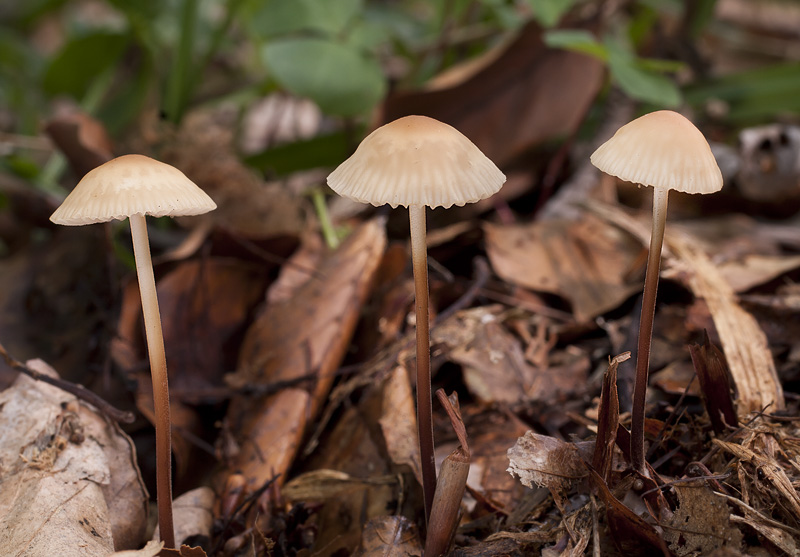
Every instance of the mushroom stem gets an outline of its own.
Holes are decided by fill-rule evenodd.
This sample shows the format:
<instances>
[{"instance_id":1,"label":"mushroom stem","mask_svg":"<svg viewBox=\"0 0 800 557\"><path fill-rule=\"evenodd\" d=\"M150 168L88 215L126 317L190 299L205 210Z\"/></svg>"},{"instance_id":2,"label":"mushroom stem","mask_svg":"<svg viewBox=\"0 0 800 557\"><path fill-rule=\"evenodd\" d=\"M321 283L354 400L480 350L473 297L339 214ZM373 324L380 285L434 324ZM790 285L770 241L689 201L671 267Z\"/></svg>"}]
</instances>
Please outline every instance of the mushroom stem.
<instances>
[{"instance_id":1,"label":"mushroom stem","mask_svg":"<svg viewBox=\"0 0 800 557\"><path fill-rule=\"evenodd\" d=\"M632 406L630 451L632 468L640 474L648 476L645 463L644 440L645 402L649 371L649 364L656 299L660 268L661 256L666 220L669 190L665 188L654 188L652 231L649 252L642 303L638 342L637 362Z\"/></svg>"},{"instance_id":2,"label":"mushroom stem","mask_svg":"<svg viewBox=\"0 0 800 557\"><path fill-rule=\"evenodd\" d=\"M162 330L145 217L142 213L137 213L129 217L141 299L150 362L155 414L156 460L158 520L161 539L167 548L175 548L172 507L171 466L171 430L167 368Z\"/></svg>"},{"instance_id":3,"label":"mushroom stem","mask_svg":"<svg viewBox=\"0 0 800 557\"><path fill-rule=\"evenodd\" d=\"M428 523L433 502L436 484L436 474L434 458L430 364L430 346L428 301L429 297L428 283L426 236L426 209L424 205L409 205L410 231L416 304L416 357L417 377L416 381L418 429L426 524Z\"/></svg>"}]
</instances>

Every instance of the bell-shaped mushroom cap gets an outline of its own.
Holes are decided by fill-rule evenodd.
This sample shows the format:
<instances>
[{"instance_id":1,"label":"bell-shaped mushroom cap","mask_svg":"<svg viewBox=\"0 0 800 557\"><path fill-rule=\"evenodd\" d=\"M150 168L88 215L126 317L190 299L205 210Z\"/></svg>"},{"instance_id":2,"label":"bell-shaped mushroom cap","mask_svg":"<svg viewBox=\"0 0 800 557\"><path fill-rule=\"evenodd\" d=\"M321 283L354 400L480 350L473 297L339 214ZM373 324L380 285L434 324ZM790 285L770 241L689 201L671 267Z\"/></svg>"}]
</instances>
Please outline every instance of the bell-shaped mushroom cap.
<instances>
[{"instance_id":1,"label":"bell-shaped mushroom cap","mask_svg":"<svg viewBox=\"0 0 800 557\"><path fill-rule=\"evenodd\" d=\"M591 156L591 162L602 171L626 181L654 187L670 189L688 193L712 193L720 190L723 183L721 172L706 140L702 134L688 119L673 111L657 111L643 116L621 127L614 136L598 148Z\"/></svg>"},{"instance_id":2,"label":"bell-shaped mushroom cap","mask_svg":"<svg viewBox=\"0 0 800 557\"><path fill-rule=\"evenodd\" d=\"M437 120L422 116L407 116L387 124L375 130L361 142L355 153L329 175L327 181L329 186L340 195L377 206L387 204L393 206L426 205L430 207L461 205L489 197L499 190L506 178L504 174L468 139L454 128Z\"/></svg>"},{"instance_id":3,"label":"bell-shaped mushroom cap","mask_svg":"<svg viewBox=\"0 0 800 557\"><path fill-rule=\"evenodd\" d=\"M216 208L214 201L179 170L169 165L141 155L133 154L116 158L88 172L50 218L53 223L64 225L82 225L125 218L138 213L157 217L166 216L187 216L205 213Z\"/></svg>"}]
</instances>

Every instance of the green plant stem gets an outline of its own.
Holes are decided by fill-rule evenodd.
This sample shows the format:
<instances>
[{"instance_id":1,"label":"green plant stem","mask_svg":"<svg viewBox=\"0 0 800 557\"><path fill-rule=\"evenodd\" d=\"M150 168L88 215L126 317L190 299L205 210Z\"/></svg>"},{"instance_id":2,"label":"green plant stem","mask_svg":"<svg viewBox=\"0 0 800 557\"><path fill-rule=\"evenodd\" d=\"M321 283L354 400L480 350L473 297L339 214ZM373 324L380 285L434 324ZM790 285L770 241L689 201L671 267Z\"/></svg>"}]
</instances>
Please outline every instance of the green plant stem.
<instances>
[{"instance_id":1,"label":"green plant stem","mask_svg":"<svg viewBox=\"0 0 800 557\"><path fill-rule=\"evenodd\" d=\"M653 213L652 230L643 296L639 331L637 361L634 387L631 422L631 440L630 444L631 464L633 469L643 475L648 476L645 462L644 439L645 405L649 371L649 365L656 300L660 269L661 253L665 229L669 189L654 188Z\"/></svg>"},{"instance_id":2,"label":"green plant stem","mask_svg":"<svg viewBox=\"0 0 800 557\"><path fill-rule=\"evenodd\" d=\"M409 209L412 261L415 286L416 312L416 358L417 378L416 382L417 404L417 413L421 466L425 507L426 526L430 518L436 484L436 474L434 458L434 448L430 364L429 306L426 235L426 207L422 205L410 205Z\"/></svg>"},{"instance_id":3,"label":"green plant stem","mask_svg":"<svg viewBox=\"0 0 800 557\"><path fill-rule=\"evenodd\" d=\"M141 214L134 214L129 217L141 298L151 372L155 413L157 494L158 520L161 539L167 548L175 548L172 508L171 464L171 428L167 369L163 337L145 217Z\"/></svg>"},{"instance_id":4,"label":"green plant stem","mask_svg":"<svg viewBox=\"0 0 800 557\"><path fill-rule=\"evenodd\" d=\"M320 225L324 237L327 244L330 249L336 249L340 244L339 239L331 222L325 201L325 195L321 188L318 187L313 189L311 194L313 203Z\"/></svg>"}]
</instances>

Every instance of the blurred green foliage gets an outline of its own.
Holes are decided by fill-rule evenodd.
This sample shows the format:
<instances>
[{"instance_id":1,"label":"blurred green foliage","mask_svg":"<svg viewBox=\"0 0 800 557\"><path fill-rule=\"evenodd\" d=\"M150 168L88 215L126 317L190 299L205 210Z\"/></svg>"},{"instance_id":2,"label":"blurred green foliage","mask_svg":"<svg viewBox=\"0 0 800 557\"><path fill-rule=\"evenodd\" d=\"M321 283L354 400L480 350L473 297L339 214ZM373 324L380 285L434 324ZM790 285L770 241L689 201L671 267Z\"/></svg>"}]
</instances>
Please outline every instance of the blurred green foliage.
<instances>
[{"instance_id":1,"label":"blurred green foliage","mask_svg":"<svg viewBox=\"0 0 800 557\"><path fill-rule=\"evenodd\" d=\"M178 124L191 105L232 99L244 104L278 89L311 99L329 116L352 118L368 115L394 83L415 88L451 64L479 55L533 18L541 27L547 46L581 52L605 62L612 82L631 97L657 107L675 107L685 102L701 108L714 99L729 104L731 120L746 121L800 108L798 89L800 73L796 64L784 64L680 87L672 76L684 67L675 61L644 58L636 54L652 37L659 19L666 14L674 18L688 17L691 35L697 37L709 23L715 0L696 0L691 14L683 14L689 4L678 0L631 0L610 27L597 34L570 26L570 16L591 0L108 0L87 16L86 3L63 0L28 0L0 6L0 102L14 118L10 131L25 135L37 134L56 97L68 97L102 120L113 136L121 132L155 101L164 118ZM252 164L281 173L318 164L333 164L348 147L343 133L338 133L272 149L249 159ZM29 161L5 157L4 168L27 175L31 173ZM47 173L58 174L55 165Z\"/></svg>"}]
</instances>

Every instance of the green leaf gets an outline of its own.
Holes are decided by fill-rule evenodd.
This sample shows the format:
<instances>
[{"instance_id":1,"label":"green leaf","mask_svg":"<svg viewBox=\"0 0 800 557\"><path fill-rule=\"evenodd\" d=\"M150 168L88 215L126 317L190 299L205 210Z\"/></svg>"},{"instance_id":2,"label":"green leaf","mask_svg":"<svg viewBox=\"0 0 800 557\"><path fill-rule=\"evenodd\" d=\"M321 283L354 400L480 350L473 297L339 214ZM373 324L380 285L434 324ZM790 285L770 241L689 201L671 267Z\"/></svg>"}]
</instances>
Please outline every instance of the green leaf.
<instances>
[{"instance_id":1,"label":"green leaf","mask_svg":"<svg viewBox=\"0 0 800 557\"><path fill-rule=\"evenodd\" d=\"M268 174L281 176L306 169L325 167L335 167L350 154L350 144L345 133L338 132L333 134L317 136L310 139L277 146L258 154L247 157L244 162Z\"/></svg>"},{"instance_id":2,"label":"green leaf","mask_svg":"<svg viewBox=\"0 0 800 557\"><path fill-rule=\"evenodd\" d=\"M169 5L163 0L107 0L111 5L125 15L129 19L136 19L153 22L158 17L167 9L171 9L175 7Z\"/></svg>"},{"instance_id":3,"label":"green leaf","mask_svg":"<svg viewBox=\"0 0 800 557\"><path fill-rule=\"evenodd\" d=\"M544 42L548 47L564 49L589 55L603 61L608 60L608 53L606 47L595 39L594 35L587 31L575 29L566 29L562 30L553 30L547 31L544 35Z\"/></svg>"},{"instance_id":4,"label":"green leaf","mask_svg":"<svg viewBox=\"0 0 800 557\"><path fill-rule=\"evenodd\" d=\"M678 72L686 68L686 64L683 62L674 60L647 58L638 58L637 64L642 70L664 73L671 73Z\"/></svg>"},{"instance_id":5,"label":"green leaf","mask_svg":"<svg viewBox=\"0 0 800 557\"><path fill-rule=\"evenodd\" d=\"M94 79L117 62L123 53L128 43L128 36L121 34L103 31L90 34L69 41L52 61L46 71L43 82L44 89L51 94L68 94L77 99L81 99Z\"/></svg>"},{"instance_id":6,"label":"green leaf","mask_svg":"<svg viewBox=\"0 0 800 557\"><path fill-rule=\"evenodd\" d=\"M797 93L800 89L800 63L792 62L736 73L712 80L693 84L687 88L685 93L688 102L697 107L702 107L708 102L714 100L724 101L728 108L726 116L728 120L740 122L752 122L770 120L783 113L800 113L800 97Z\"/></svg>"},{"instance_id":7,"label":"green leaf","mask_svg":"<svg viewBox=\"0 0 800 557\"><path fill-rule=\"evenodd\" d=\"M267 38L303 31L315 31L331 35L337 35L341 33L361 10L365 0L262 0L250 5L249 28L256 37Z\"/></svg>"},{"instance_id":8,"label":"green leaf","mask_svg":"<svg viewBox=\"0 0 800 557\"><path fill-rule=\"evenodd\" d=\"M575 4L577 0L527 0L532 10L536 21L546 28L552 27L558 24L564 14Z\"/></svg>"},{"instance_id":9,"label":"green leaf","mask_svg":"<svg viewBox=\"0 0 800 557\"><path fill-rule=\"evenodd\" d=\"M298 96L311 98L327 113L341 115L353 115L366 112L379 102L385 92L386 84L380 67L376 61L368 58L355 48L323 39L310 38L306 39L288 39L271 42L262 47L261 53L264 61L275 79L287 90Z\"/></svg>"},{"instance_id":10,"label":"green leaf","mask_svg":"<svg viewBox=\"0 0 800 557\"><path fill-rule=\"evenodd\" d=\"M635 57L623 47L612 40L606 40L605 44L609 54L608 63L612 77L624 92L635 99L667 107L675 107L681 103L681 97L680 92L674 82L668 78L660 74L642 69Z\"/></svg>"}]
</instances>

